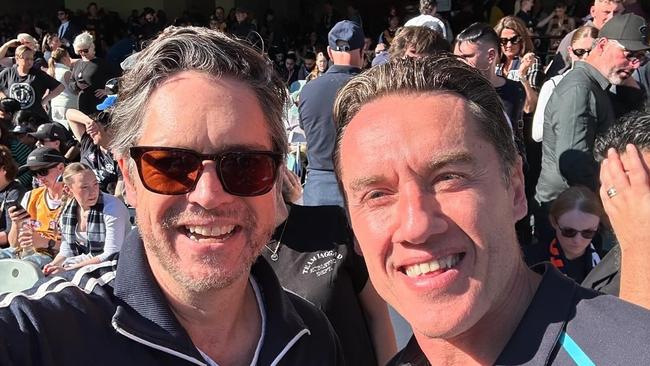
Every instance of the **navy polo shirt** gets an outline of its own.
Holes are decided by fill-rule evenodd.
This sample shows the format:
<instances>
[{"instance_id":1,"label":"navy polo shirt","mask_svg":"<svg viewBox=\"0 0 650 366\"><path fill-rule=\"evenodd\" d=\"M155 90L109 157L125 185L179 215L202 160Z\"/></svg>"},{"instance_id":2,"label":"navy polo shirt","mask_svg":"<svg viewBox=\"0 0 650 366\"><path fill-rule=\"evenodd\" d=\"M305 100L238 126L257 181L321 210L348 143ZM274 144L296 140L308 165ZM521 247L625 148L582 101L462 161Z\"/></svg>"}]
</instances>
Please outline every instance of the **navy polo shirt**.
<instances>
[{"instance_id":1,"label":"navy polo shirt","mask_svg":"<svg viewBox=\"0 0 650 366\"><path fill-rule=\"evenodd\" d=\"M308 150L307 149L308 169L315 170L333 171L332 157L336 135L336 128L333 120L332 111L337 92L355 75L359 73L361 69L351 66L333 65L321 76L305 84L300 94L299 111L300 125L305 132Z\"/></svg>"},{"instance_id":2,"label":"navy polo shirt","mask_svg":"<svg viewBox=\"0 0 650 366\"><path fill-rule=\"evenodd\" d=\"M494 365L570 365L574 366L601 365L650 365L650 352L647 347L650 342L650 311L608 295L603 295L581 287L549 264L543 264L533 268L544 272L543 278L536 293L523 318ZM413 337L405 347L388 365L430 365Z\"/></svg>"}]
</instances>

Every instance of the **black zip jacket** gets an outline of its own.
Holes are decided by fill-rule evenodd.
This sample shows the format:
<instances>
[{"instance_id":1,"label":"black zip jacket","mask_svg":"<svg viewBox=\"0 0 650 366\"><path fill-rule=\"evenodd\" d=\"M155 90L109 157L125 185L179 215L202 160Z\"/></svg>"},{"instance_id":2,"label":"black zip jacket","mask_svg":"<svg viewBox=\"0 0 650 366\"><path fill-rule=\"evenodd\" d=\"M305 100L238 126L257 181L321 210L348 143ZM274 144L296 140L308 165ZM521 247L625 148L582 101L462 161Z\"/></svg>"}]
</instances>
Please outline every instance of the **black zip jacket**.
<instances>
[{"instance_id":1,"label":"black zip jacket","mask_svg":"<svg viewBox=\"0 0 650 366\"><path fill-rule=\"evenodd\" d=\"M0 296L0 365L207 365L206 361L193 344L189 336L173 314L150 270L140 238L136 233L127 239L120 254L111 255L108 261L46 279L24 293L11 293ZM270 266L261 257L253 267L251 273L259 288L266 312L262 344L256 356L255 365L343 365L339 342L324 314L304 300L283 290Z\"/></svg>"}]
</instances>

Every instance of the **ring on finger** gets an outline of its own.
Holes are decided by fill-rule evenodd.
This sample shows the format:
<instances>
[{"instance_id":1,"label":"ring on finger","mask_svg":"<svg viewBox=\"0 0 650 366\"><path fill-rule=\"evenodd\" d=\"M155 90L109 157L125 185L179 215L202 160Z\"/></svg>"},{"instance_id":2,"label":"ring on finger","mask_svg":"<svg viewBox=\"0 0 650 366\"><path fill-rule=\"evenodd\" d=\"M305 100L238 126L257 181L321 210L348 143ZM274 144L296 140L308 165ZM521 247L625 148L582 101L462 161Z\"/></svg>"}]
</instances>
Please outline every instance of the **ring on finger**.
<instances>
[{"instance_id":1,"label":"ring on finger","mask_svg":"<svg viewBox=\"0 0 650 366\"><path fill-rule=\"evenodd\" d=\"M607 196L611 199L612 198L617 195L618 192L614 186L610 186L606 191Z\"/></svg>"}]
</instances>

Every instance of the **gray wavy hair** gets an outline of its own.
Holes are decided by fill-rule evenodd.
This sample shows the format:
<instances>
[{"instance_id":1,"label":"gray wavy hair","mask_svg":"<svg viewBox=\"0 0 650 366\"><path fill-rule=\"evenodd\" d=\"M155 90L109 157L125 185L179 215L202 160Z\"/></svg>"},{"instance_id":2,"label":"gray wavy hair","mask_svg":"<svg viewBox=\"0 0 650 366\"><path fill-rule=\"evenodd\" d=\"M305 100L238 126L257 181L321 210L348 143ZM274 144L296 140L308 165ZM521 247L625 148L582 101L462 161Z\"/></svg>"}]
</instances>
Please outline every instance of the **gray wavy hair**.
<instances>
[{"instance_id":1,"label":"gray wavy hair","mask_svg":"<svg viewBox=\"0 0 650 366\"><path fill-rule=\"evenodd\" d=\"M140 53L133 67L126 72L120 80L118 101L111 116L111 125L114 129L115 133L111 148L115 154L125 159L129 157L129 148L136 145L143 132L143 119L149 97L166 80L179 72L193 70L208 74L216 78L229 77L237 80L249 86L255 94L264 114L271 137L273 151L286 154L288 147L282 115L287 96L284 85L265 56L249 45L236 40L220 32L201 27L168 27Z\"/></svg>"},{"instance_id":2,"label":"gray wavy hair","mask_svg":"<svg viewBox=\"0 0 650 366\"><path fill-rule=\"evenodd\" d=\"M76 52L77 52L82 49L89 49L94 46L94 38L89 32L85 31L84 32L76 36L73 42L73 47L75 51Z\"/></svg>"}]
</instances>

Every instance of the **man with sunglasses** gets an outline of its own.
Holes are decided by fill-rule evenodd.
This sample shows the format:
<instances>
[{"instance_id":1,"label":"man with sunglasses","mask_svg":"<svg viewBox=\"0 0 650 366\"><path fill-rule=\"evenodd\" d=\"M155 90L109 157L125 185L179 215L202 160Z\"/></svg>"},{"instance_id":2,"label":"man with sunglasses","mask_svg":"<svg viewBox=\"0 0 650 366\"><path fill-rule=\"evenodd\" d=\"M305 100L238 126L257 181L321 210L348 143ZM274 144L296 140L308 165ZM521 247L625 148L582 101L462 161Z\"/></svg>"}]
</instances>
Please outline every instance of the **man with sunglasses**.
<instances>
[{"instance_id":1,"label":"man with sunglasses","mask_svg":"<svg viewBox=\"0 0 650 366\"><path fill-rule=\"evenodd\" d=\"M551 203L561 192L574 185L584 185L595 191L598 185L598 166L593 156L593 148L596 135L604 134L615 121L616 113L609 92L610 86L626 85L630 82L632 73L645 62L645 53L650 47L648 43L647 25L644 19L634 14L627 14L614 17L606 23L600 31L589 54L584 60L575 63L572 71L568 73L552 93L545 110L542 149L542 163L540 176L536 188L535 200L538 205L535 216L536 235L541 242L550 242L553 231L548 220L548 209Z\"/></svg>"},{"instance_id":2,"label":"man with sunglasses","mask_svg":"<svg viewBox=\"0 0 650 366\"><path fill-rule=\"evenodd\" d=\"M46 147L39 147L31 152L27 158L27 163L20 167L19 171L29 169L41 186L26 193L21 200L19 207L13 207L8 210L12 221L11 229L8 234L8 238L11 248L2 254L6 257L21 257L21 251L16 249L32 246L36 250L37 254L29 256L29 260L35 263L41 268L52 260L58 251L60 244L60 233L58 227L58 221L63 195L63 184L59 178L63 172L65 159L57 149Z\"/></svg>"},{"instance_id":3,"label":"man with sunglasses","mask_svg":"<svg viewBox=\"0 0 650 366\"><path fill-rule=\"evenodd\" d=\"M270 265L259 256L278 224L282 201L278 170L288 149L282 118L285 101L285 87L264 56L255 49L220 32L200 27L169 27L141 52L134 66L120 80L120 97L111 118L116 132L112 146L124 175L128 201L136 208L138 230L124 242L120 253L108 258L107 262L78 269L76 273L60 274L24 295L11 294L0 299L0 360L11 360L17 364L74 365L102 364L167 365L338 365L343 363L339 343L325 315L303 299L282 289Z\"/></svg>"}]
</instances>

